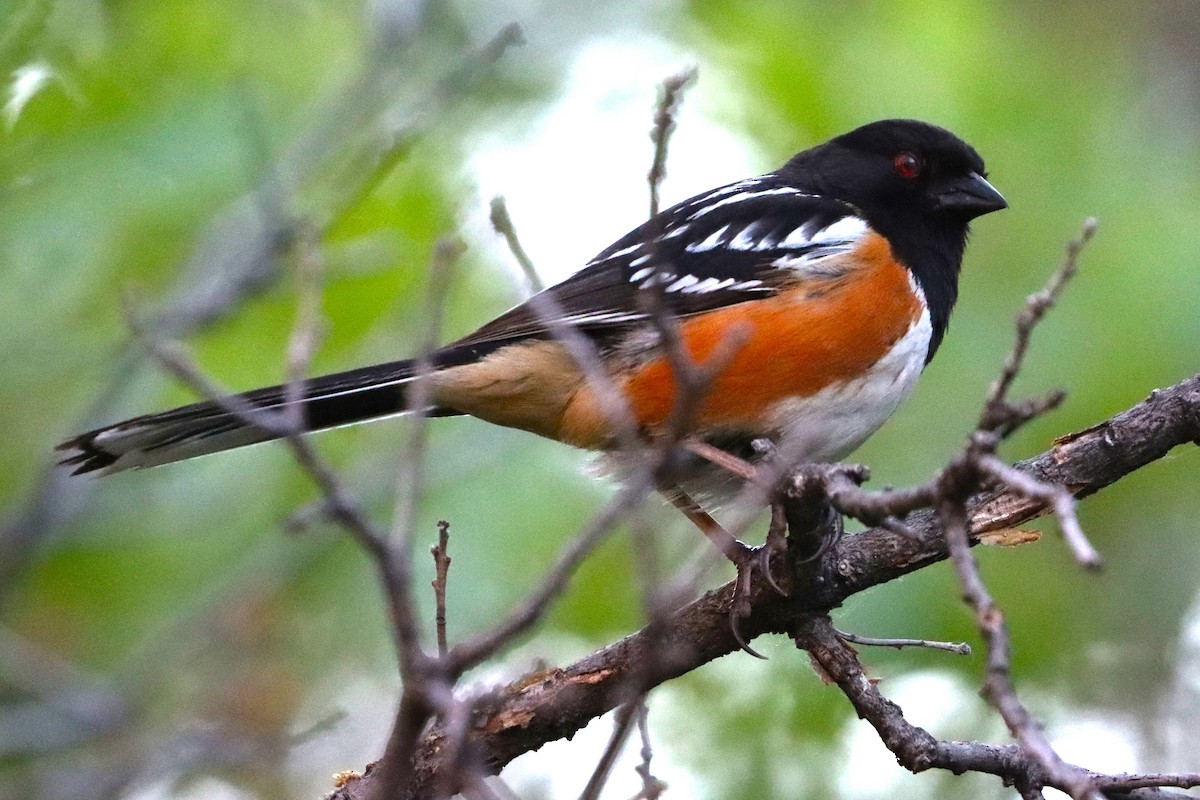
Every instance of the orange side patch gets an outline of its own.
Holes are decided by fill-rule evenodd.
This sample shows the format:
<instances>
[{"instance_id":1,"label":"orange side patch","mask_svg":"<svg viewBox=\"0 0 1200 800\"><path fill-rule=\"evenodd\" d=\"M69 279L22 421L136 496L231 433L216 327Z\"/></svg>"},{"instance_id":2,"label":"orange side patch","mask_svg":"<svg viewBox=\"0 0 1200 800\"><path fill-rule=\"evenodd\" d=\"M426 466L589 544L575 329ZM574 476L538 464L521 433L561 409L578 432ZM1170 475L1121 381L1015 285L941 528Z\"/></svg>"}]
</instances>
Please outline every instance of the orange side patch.
<instances>
[{"instance_id":1,"label":"orange side patch","mask_svg":"<svg viewBox=\"0 0 1200 800\"><path fill-rule=\"evenodd\" d=\"M680 333L691 358L702 364L712 357L728 331L739 327L746 333L742 344L714 382L695 419L696 426L753 430L776 403L789 398L810 396L832 384L849 380L869 370L909 329L923 309L912 289L908 270L895 259L885 238L872 234L846 258L854 262L853 272L839 281L823 284L820 295L808 296L817 285L802 283L771 298L743 303L682 320ZM650 430L663 427L675 407L677 386L669 361L660 357L650 361L620 381L641 427ZM583 447L603 447L606 427L594 394L584 386L566 407L557 438Z\"/></svg>"}]
</instances>

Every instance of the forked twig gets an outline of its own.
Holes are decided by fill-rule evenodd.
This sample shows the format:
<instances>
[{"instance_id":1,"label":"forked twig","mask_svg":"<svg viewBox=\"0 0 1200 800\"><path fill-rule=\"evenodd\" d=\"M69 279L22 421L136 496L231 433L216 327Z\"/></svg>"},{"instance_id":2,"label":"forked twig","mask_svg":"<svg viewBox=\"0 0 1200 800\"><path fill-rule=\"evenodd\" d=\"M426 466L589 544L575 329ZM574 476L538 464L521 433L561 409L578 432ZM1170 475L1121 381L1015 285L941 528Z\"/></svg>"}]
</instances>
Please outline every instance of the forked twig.
<instances>
[{"instance_id":1,"label":"forked twig","mask_svg":"<svg viewBox=\"0 0 1200 800\"><path fill-rule=\"evenodd\" d=\"M1098 221L1092 217L1084 221L1079 237L1068 243L1063 261L1042 290L1027 298L1026 304L1017 321L1015 342L1003 366L1000 377L990 386L977 428L981 430L1010 432L1014 423L1019 425L1025 416L1007 402L1007 396L1024 363L1033 331L1057 301L1066 285L1077 273L1079 257L1098 229ZM1032 413L1039 413L1046 409L1036 409Z\"/></svg>"}]
</instances>

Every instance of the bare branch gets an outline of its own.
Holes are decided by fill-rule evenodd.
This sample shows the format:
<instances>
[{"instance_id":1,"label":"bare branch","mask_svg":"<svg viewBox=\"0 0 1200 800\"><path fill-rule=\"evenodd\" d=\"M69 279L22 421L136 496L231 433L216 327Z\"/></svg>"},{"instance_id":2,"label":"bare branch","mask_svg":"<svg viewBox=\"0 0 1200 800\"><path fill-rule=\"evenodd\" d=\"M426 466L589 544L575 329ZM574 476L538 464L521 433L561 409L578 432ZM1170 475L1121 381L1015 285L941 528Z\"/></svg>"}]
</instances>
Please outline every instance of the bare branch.
<instances>
[{"instance_id":1,"label":"bare branch","mask_svg":"<svg viewBox=\"0 0 1200 800\"><path fill-rule=\"evenodd\" d=\"M675 129L677 112L682 99L683 92L695 82L698 76L698 67L692 66L666 79L661 85L659 99L656 109L651 137L654 147L654 156L651 168L647 176L650 194L649 216L654 217L659 211L659 190L666 173L666 156L669 139Z\"/></svg>"},{"instance_id":2,"label":"bare branch","mask_svg":"<svg viewBox=\"0 0 1200 800\"><path fill-rule=\"evenodd\" d=\"M1083 532L1075 512L1075 502L1071 492L1061 486L1042 482L1014 469L995 456L981 456L977 465L986 473L1004 485L1032 500L1039 501L1053 509L1055 516L1059 520L1063 535L1079 563L1090 569L1100 569L1103 559L1090 543Z\"/></svg>"},{"instance_id":3,"label":"bare branch","mask_svg":"<svg viewBox=\"0 0 1200 800\"><path fill-rule=\"evenodd\" d=\"M435 563L435 578L432 584L435 596L435 621L436 635L439 657L443 659L447 656L448 650L446 630L446 596L448 572L452 560L448 553L449 523L443 520L438 522L439 542L430 549Z\"/></svg>"},{"instance_id":4,"label":"bare branch","mask_svg":"<svg viewBox=\"0 0 1200 800\"><path fill-rule=\"evenodd\" d=\"M324 266L317 243L312 238L312 231L297 235L294 249L297 278L297 312L292 334L287 347L286 372L283 412L286 428L291 431L302 431L305 426L302 407L304 381L323 334L323 321L321 307L321 294Z\"/></svg>"},{"instance_id":5,"label":"bare branch","mask_svg":"<svg viewBox=\"0 0 1200 800\"><path fill-rule=\"evenodd\" d=\"M1026 306L1017 319L1017 336L1014 346L1005 363L1000 377L990 387L978 426L980 430L1010 431L1014 423L1019 424L1022 416L1007 404L1007 395L1023 364L1033 330L1057 300L1064 287L1077 272L1079 256L1097 230L1098 224L1096 218L1088 218L1084 223L1079 237L1068 244L1063 262L1043 289L1027 299ZM1061 395L1053 404L1061 400Z\"/></svg>"},{"instance_id":6,"label":"bare branch","mask_svg":"<svg viewBox=\"0 0 1200 800\"><path fill-rule=\"evenodd\" d=\"M620 449L628 453L642 449L633 414L626 397L607 370L595 344L572 325L563 322L566 315L552 292L538 291L529 300L529 305L557 342L563 345L584 374L587 383L597 395L601 410L614 433L614 437ZM504 237L510 250L535 288L541 285L536 268L520 243L518 234L502 197L498 196L492 200L491 221L494 229Z\"/></svg>"},{"instance_id":7,"label":"bare branch","mask_svg":"<svg viewBox=\"0 0 1200 800\"><path fill-rule=\"evenodd\" d=\"M900 649L909 647L935 649L953 653L959 655L970 655L973 649L965 642L944 642L920 639L902 638L880 638L864 636L835 629L836 636L844 642L866 646L886 647Z\"/></svg>"},{"instance_id":8,"label":"bare branch","mask_svg":"<svg viewBox=\"0 0 1200 800\"><path fill-rule=\"evenodd\" d=\"M1098 790L1087 777L1081 775L1079 769L1066 764L1052 747L1041 726L1018 699L1011 677L1010 662L1010 642L1003 613L985 587L970 549L969 524L964 499L948 497L939 503L938 512L954 565L963 586L965 601L974 608L978 627L986 645L986 673L982 695L997 709L1010 731L1046 772L1048 784L1068 790L1076 800L1102 800Z\"/></svg>"},{"instance_id":9,"label":"bare branch","mask_svg":"<svg viewBox=\"0 0 1200 800\"><path fill-rule=\"evenodd\" d=\"M569 666L526 677L479 700L470 738L492 773L516 756L573 733L590 720L627 701L632 674L643 692L738 648L727 623L727 608L734 587L730 582L671 614L662 629L639 631ZM1088 496L1161 457L1175 446L1200 440L1200 379L1200 374L1153 394L1147 400L1088 429L1059 440L1051 450L1014 467L1043 481L1068 486L1076 497ZM904 534L878 527L842 539L821 562L813 583L804 592L806 607L835 608L852 595L947 558L947 544L935 513L921 510L908 516ZM975 494L967 502L968 517L973 534L1019 525L1047 512L1047 508L1019 494L999 488ZM777 595L760 575L754 583L751 615L742 621L742 631L752 637L768 632L792 632L807 613ZM1017 746L999 747L975 743L942 743L959 766L1007 776L1030 767ZM445 733L436 727L423 739L415 761L417 773L411 798L425 796L420 789L435 775ZM339 799L359 798L374 779L369 775L334 794ZM924 769L934 765L917 747L909 768ZM1171 776L1179 781L1155 784L1173 786L1200 785L1184 776ZM1106 791L1115 784L1097 779L1096 785Z\"/></svg>"},{"instance_id":10,"label":"bare branch","mask_svg":"<svg viewBox=\"0 0 1200 800\"><path fill-rule=\"evenodd\" d=\"M651 763L653 755L649 734L648 715L648 710L644 698L637 706L637 721L639 734L641 741L641 762L636 769L643 782L642 789L632 800L657 800L667 788L667 784L654 776L651 771Z\"/></svg>"},{"instance_id":11,"label":"bare branch","mask_svg":"<svg viewBox=\"0 0 1200 800\"><path fill-rule=\"evenodd\" d=\"M427 445L428 421L423 412L428 405L428 375L432 369L430 355L436 347L453 269L465 247L458 239L444 238L437 241L430 267L430 280L427 292L426 306L428 317L420 352L415 362L415 376L408 390L408 403L415 412L408 443L398 469L395 503L389 540L391 553L390 560L403 596L392 605L393 622L400 647L400 667L403 675L414 676L425 657L420 651L417 617L411 593L412 577L412 542L423 484L425 454Z\"/></svg>"},{"instance_id":12,"label":"bare branch","mask_svg":"<svg viewBox=\"0 0 1200 800\"><path fill-rule=\"evenodd\" d=\"M413 538L423 483L427 436L428 376L432 369L431 355L436 348L453 269L466 246L455 238L442 238L436 243L431 264L426 306L428 317L420 353L415 362L415 376L408 394L409 407L416 412L408 445L397 474L397 486L392 526L385 555L392 582L388 588L392 596L390 610L398 648L398 661L404 684L394 724L380 766L380 798L390 798L402 792L410 783L412 776L411 763L421 734L434 712L454 702L450 691L454 680L446 668L446 656L435 661L422 649L412 589ZM444 625L438 634L444 637Z\"/></svg>"},{"instance_id":13,"label":"bare branch","mask_svg":"<svg viewBox=\"0 0 1200 800\"><path fill-rule=\"evenodd\" d=\"M522 42L520 27L508 24L480 48L468 53L428 90L414 98L406 93L402 108L387 89L396 79L411 80L410 64L399 56L405 41L388 39L377 42L361 73L351 77L347 90L333 94L329 103L308 115L312 122L276 157L262 144L266 139L255 124L243 126L250 131L248 173L262 175L254 186L215 215L199 235L194 249L179 267L177 280L158 310L143 325L157 340L182 339L236 312L243 304L275 284L282 274L280 255L287 252L297 236L322 235L375 187L449 106L461 99L508 49ZM39 541L50 529L65 522L92 484L69 479L69 472L48 464L10 521L0 527L0 596L20 582L10 579L26 566ZM136 341L115 362L111 375L72 429L86 429L115 416L133 375L145 365ZM328 176L341 192L327 203L290 215L281 212L314 184ZM252 104L243 107L254 124Z\"/></svg>"},{"instance_id":14,"label":"bare branch","mask_svg":"<svg viewBox=\"0 0 1200 800\"><path fill-rule=\"evenodd\" d=\"M613 731L602 755L578 800L597 800L611 774L615 762L635 725L638 709L642 703L642 698L638 699L620 707L616 712Z\"/></svg>"},{"instance_id":15,"label":"bare branch","mask_svg":"<svg viewBox=\"0 0 1200 800\"><path fill-rule=\"evenodd\" d=\"M490 221L494 230L504 238L510 251L521 268L530 289L530 294L535 294L545 288L535 266L520 241L517 232L507 209L505 198L498 194L492 200L490 206Z\"/></svg>"},{"instance_id":16,"label":"bare branch","mask_svg":"<svg viewBox=\"0 0 1200 800\"><path fill-rule=\"evenodd\" d=\"M549 609L550 602L565 589L571 576L584 559L599 545L623 516L645 497L649 487L628 481L615 498L570 542L544 577L538 587L503 621L452 648L448 657L451 671L458 674L482 662L537 623Z\"/></svg>"},{"instance_id":17,"label":"bare branch","mask_svg":"<svg viewBox=\"0 0 1200 800\"><path fill-rule=\"evenodd\" d=\"M165 367L247 425L272 426L269 431L283 437L298 462L323 493L325 513L344 527L374 558L387 599L401 671L406 680L393 731L379 769L379 789L386 797L404 790L412 773L409 766L421 732L437 706L433 699L447 693L436 685L445 681L421 647L411 587L411 546L409 538L419 485L419 466L408 466L409 493L398 492L396 524L400 533L395 544L369 520L306 438L302 411L266 414L237 397L230 398L217 391L180 349L169 346L146 334L133 320L134 332L143 339L148 349ZM284 391L294 408L300 409L303 396L302 378L319 335L319 260L315 252L301 249L300 300L297 321L288 349L289 381ZM444 293L445 273L462 248L452 243L441 243L436 253L431 305L435 319ZM419 419L406 464L419 465L425 443ZM419 361L415 405L422 408Z\"/></svg>"},{"instance_id":18,"label":"bare branch","mask_svg":"<svg viewBox=\"0 0 1200 800\"><path fill-rule=\"evenodd\" d=\"M938 767L959 774L970 771L994 774L1017 786L1023 797L1039 797L1044 785L1075 793L1081 787L1091 787L1092 791L1133 786L1200 786L1200 775L1140 776L1103 776L1080 767L1059 762L1057 772L1048 771L1040 759L1030 759L1023 748L1016 746L999 747L976 742L939 741L923 729L908 723L898 706L882 696L875 683L866 677L852 650L839 640L827 617L816 616L801 626L796 639L847 696L860 716L875 728L884 744L894 753L902 765L916 773Z\"/></svg>"}]
</instances>

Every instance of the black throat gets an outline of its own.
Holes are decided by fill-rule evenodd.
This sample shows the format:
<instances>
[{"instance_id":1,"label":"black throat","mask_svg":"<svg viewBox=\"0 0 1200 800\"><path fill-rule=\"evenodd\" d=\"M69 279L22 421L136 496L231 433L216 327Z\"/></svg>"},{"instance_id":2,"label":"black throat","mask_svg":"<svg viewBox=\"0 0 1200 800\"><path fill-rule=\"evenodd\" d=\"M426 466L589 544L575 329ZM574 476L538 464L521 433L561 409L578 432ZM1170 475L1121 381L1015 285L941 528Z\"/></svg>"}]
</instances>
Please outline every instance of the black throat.
<instances>
[{"instance_id":1,"label":"black throat","mask_svg":"<svg viewBox=\"0 0 1200 800\"><path fill-rule=\"evenodd\" d=\"M932 360L946 333L951 313L957 299L959 276L969 228L963 223L948 223L921 217L905 219L884 215L883 219L868 219L869 224L890 241L894 254L913 274L925 297L931 320L932 332L926 363Z\"/></svg>"}]
</instances>

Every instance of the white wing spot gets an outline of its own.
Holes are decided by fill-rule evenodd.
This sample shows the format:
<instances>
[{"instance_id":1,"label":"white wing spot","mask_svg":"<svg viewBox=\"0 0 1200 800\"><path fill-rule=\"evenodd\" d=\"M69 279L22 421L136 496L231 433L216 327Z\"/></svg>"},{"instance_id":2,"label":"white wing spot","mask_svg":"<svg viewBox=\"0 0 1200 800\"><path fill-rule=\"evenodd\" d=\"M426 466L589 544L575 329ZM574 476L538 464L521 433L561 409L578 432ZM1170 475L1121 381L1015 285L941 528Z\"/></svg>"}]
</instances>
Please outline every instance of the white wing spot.
<instances>
[{"instance_id":1,"label":"white wing spot","mask_svg":"<svg viewBox=\"0 0 1200 800\"><path fill-rule=\"evenodd\" d=\"M763 285L763 280L748 280L734 284L729 287L732 291L754 290Z\"/></svg>"},{"instance_id":2,"label":"white wing spot","mask_svg":"<svg viewBox=\"0 0 1200 800\"><path fill-rule=\"evenodd\" d=\"M862 237L867 231L867 223L863 219L853 216L847 216L816 232L811 238L811 243L818 244L838 241L849 242Z\"/></svg>"},{"instance_id":3,"label":"white wing spot","mask_svg":"<svg viewBox=\"0 0 1200 800\"><path fill-rule=\"evenodd\" d=\"M760 227L761 221L755 221L743 228L733 240L729 242L728 246L733 249L746 250L762 249L763 241L758 239L755 232Z\"/></svg>"},{"instance_id":4,"label":"white wing spot","mask_svg":"<svg viewBox=\"0 0 1200 800\"><path fill-rule=\"evenodd\" d=\"M786 187L779 187L762 190L736 193L710 204L704 205L688 217L689 221L694 220L719 208L726 205L762 197L780 195L809 196L802 192Z\"/></svg>"},{"instance_id":5,"label":"white wing spot","mask_svg":"<svg viewBox=\"0 0 1200 800\"><path fill-rule=\"evenodd\" d=\"M651 275L654 271L654 267L645 267L632 274L629 279L629 282L634 283L638 282Z\"/></svg>"},{"instance_id":6,"label":"white wing spot","mask_svg":"<svg viewBox=\"0 0 1200 800\"><path fill-rule=\"evenodd\" d=\"M669 293L681 290L699 283L699 280L696 276L688 274L681 277L666 287L665 291Z\"/></svg>"},{"instance_id":7,"label":"white wing spot","mask_svg":"<svg viewBox=\"0 0 1200 800\"><path fill-rule=\"evenodd\" d=\"M696 204L704 203L734 192L739 191L758 184L762 180L762 176L742 180L716 189L697 199Z\"/></svg>"},{"instance_id":8,"label":"white wing spot","mask_svg":"<svg viewBox=\"0 0 1200 800\"><path fill-rule=\"evenodd\" d=\"M589 323L612 323L638 320L643 318L644 314L633 312L592 312L569 315L562 318L560 322L570 325L577 325Z\"/></svg>"},{"instance_id":9,"label":"white wing spot","mask_svg":"<svg viewBox=\"0 0 1200 800\"><path fill-rule=\"evenodd\" d=\"M689 252L701 252L714 249L719 245L719 239L725 234L730 225L725 225L713 233L701 242L687 245L684 249Z\"/></svg>"},{"instance_id":10,"label":"white wing spot","mask_svg":"<svg viewBox=\"0 0 1200 800\"><path fill-rule=\"evenodd\" d=\"M674 273L662 272L658 272L645 280L639 287L645 289L668 283L676 279L677 275Z\"/></svg>"},{"instance_id":11,"label":"white wing spot","mask_svg":"<svg viewBox=\"0 0 1200 800\"><path fill-rule=\"evenodd\" d=\"M636 267L649 261L652 257L649 253L638 257L630 262L629 266Z\"/></svg>"},{"instance_id":12,"label":"white wing spot","mask_svg":"<svg viewBox=\"0 0 1200 800\"><path fill-rule=\"evenodd\" d=\"M819 230L812 231L809 225L803 225L793 230L777 246L786 249L799 249L818 245L836 243L851 243L865 234L867 230L867 223L859 217L846 216Z\"/></svg>"},{"instance_id":13,"label":"white wing spot","mask_svg":"<svg viewBox=\"0 0 1200 800\"><path fill-rule=\"evenodd\" d=\"M709 277L703 281L683 289L683 294L699 294L717 291L732 285L736 280L732 278L720 279L713 277Z\"/></svg>"},{"instance_id":14,"label":"white wing spot","mask_svg":"<svg viewBox=\"0 0 1200 800\"><path fill-rule=\"evenodd\" d=\"M812 238L809 232L808 224L800 226L788 233L786 237L779 242L779 247L786 249L797 249L805 247L812 243Z\"/></svg>"}]
</instances>

